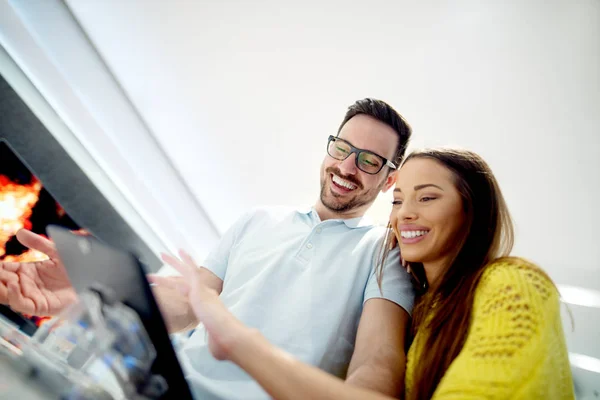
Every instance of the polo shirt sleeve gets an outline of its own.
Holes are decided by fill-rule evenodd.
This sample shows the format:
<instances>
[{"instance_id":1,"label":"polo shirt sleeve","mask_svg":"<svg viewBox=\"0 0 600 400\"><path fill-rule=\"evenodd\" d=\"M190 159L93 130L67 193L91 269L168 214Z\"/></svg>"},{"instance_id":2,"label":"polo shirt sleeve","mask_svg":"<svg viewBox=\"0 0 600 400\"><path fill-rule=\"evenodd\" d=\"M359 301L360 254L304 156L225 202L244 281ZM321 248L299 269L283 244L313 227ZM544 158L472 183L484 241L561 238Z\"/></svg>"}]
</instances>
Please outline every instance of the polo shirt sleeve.
<instances>
[{"instance_id":1,"label":"polo shirt sleeve","mask_svg":"<svg viewBox=\"0 0 600 400\"><path fill-rule=\"evenodd\" d=\"M363 303L372 298L382 298L394 302L407 311L411 315L414 303L414 291L409 275L400 263L400 253L397 245L388 255L383 270L383 277L380 290L377 277L376 268L378 257L376 257L365 290Z\"/></svg>"},{"instance_id":2,"label":"polo shirt sleeve","mask_svg":"<svg viewBox=\"0 0 600 400\"><path fill-rule=\"evenodd\" d=\"M254 214L254 210L245 214L236 221L225 233L221 238L219 242L206 258L202 266L216 275L223 281L227 270L229 257L232 249L240 239L241 236L245 228Z\"/></svg>"}]
</instances>

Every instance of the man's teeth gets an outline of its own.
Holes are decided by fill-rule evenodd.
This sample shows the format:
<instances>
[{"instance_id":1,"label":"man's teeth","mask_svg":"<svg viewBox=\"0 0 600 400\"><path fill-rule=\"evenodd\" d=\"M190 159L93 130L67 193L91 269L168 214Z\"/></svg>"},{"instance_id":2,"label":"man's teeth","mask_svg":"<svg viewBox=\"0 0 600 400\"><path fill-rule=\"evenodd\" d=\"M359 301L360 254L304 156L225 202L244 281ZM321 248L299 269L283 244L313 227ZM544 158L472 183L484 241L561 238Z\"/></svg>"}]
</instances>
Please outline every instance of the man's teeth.
<instances>
[{"instance_id":1,"label":"man's teeth","mask_svg":"<svg viewBox=\"0 0 600 400\"><path fill-rule=\"evenodd\" d=\"M404 238L414 238L420 236L422 236L428 233L428 231L401 231L401 236Z\"/></svg>"},{"instance_id":2,"label":"man's teeth","mask_svg":"<svg viewBox=\"0 0 600 400\"><path fill-rule=\"evenodd\" d=\"M356 187L356 185L354 185L351 183L347 181L342 179L335 175L333 175L333 179L332 177L333 182L340 186L344 187L350 190L354 190Z\"/></svg>"}]
</instances>

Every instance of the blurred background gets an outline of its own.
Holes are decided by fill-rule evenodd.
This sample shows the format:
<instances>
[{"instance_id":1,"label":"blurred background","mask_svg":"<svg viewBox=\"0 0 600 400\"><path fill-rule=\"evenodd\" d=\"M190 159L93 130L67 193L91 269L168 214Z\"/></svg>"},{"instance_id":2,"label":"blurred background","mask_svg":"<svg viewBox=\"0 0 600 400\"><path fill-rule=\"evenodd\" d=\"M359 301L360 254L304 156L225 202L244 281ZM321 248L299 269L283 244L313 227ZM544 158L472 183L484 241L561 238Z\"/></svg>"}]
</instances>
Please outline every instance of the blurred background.
<instances>
[{"instance_id":1,"label":"blurred background","mask_svg":"<svg viewBox=\"0 0 600 400\"><path fill-rule=\"evenodd\" d=\"M600 196L600 4L598 0L408 2L404 1L292 1L93 0L0 0L0 72L7 85L45 129L36 130L18 155L33 166L39 152L47 154L46 140L55 141L121 218L118 223L129 227L152 255L184 247L200 261L241 213L257 205L313 205L319 193L319 171L328 135L335 133L348 105L363 97L381 98L396 108L413 126L412 148L450 144L475 150L488 161L500 183L518 229L514 253L539 263L559 285L565 304L565 327L579 398L600 398L600 232L600 210L596 202ZM383 194L368 213L380 223L387 223L392 196ZM92 229L91 210L79 210L66 222ZM9 145L24 138L10 127L1 133ZM70 215L58 185L49 191ZM45 165L61 163L66 157L51 154ZM32 168L43 184L45 167Z\"/></svg>"}]
</instances>

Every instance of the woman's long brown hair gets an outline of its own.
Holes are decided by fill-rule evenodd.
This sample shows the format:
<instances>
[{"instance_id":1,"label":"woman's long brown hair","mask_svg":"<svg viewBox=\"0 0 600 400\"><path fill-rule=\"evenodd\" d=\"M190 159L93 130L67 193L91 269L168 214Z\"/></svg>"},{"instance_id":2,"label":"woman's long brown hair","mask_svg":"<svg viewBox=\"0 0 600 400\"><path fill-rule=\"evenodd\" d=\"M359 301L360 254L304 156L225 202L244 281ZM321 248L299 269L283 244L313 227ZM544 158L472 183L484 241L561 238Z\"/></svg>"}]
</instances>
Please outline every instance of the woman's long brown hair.
<instances>
[{"instance_id":1,"label":"woman's long brown hair","mask_svg":"<svg viewBox=\"0 0 600 400\"><path fill-rule=\"evenodd\" d=\"M414 152L406 158L405 163L414 158L426 158L434 160L450 170L454 174L456 188L460 193L466 218L464 230L456 243L456 253L442 275L438 285L433 289L428 288L423 265L419 263L409 263L417 293L408 343L410 343L420 328L426 328L427 336L424 340L424 349L415 365L409 399L428 399L432 397L441 379L462 348L470 325L470 319L475 290L486 265L497 258L508 256L512 249L514 240L514 229L506 204L496 180L486 162L478 155L470 151L454 149L433 149ZM381 278L385 261L394 234L391 230L383 244L378 270L379 280Z\"/></svg>"}]
</instances>

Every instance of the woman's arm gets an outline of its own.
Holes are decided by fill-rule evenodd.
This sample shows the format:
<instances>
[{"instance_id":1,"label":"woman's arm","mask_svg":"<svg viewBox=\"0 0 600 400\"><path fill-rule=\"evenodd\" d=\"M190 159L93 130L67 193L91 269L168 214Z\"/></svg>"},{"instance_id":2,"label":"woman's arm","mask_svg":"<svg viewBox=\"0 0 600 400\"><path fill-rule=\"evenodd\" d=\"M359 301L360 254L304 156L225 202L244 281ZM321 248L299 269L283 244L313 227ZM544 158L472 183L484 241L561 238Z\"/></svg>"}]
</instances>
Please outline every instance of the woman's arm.
<instances>
[{"instance_id":1,"label":"woman's arm","mask_svg":"<svg viewBox=\"0 0 600 400\"><path fill-rule=\"evenodd\" d=\"M248 330L229 355L229 359L238 365L250 375L274 398L280 400L332 399L357 400L382 400L391 398L378 393L345 384L343 380L326 373L318 368L307 365L297 360L284 351L270 344L258 331Z\"/></svg>"},{"instance_id":2,"label":"woman's arm","mask_svg":"<svg viewBox=\"0 0 600 400\"><path fill-rule=\"evenodd\" d=\"M407 326L410 322L408 313L396 303L382 298L371 298L364 304L357 332L354 351L349 365L345 383L375 391L389 396L396 397L404 394L404 383L406 360L404 338Z\"/></svg>"},{"instance_id":3,"label":"woman's arm","mask_svg":"<svg viewBox=\"0 0 600 400\"><path fill-rule=\"evenodd\" d=\"M311 399L382 400L391 398L378 393L345 384L342 380L297 360L287 353L271 344L257 331L246 326L228 311L220 299L218 292L204 283L202 275L189 256L182 251L183 262L174 262L170 264L177 269L190 285L181 285L182 294L188 295L190 303L197 318L204 326L208 334L208 346L215 359L232 361L238 365L257 381L271 396L278 400L297 399Z\"/></svg>"}]
</instances>

